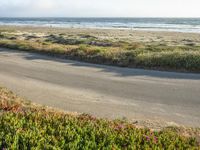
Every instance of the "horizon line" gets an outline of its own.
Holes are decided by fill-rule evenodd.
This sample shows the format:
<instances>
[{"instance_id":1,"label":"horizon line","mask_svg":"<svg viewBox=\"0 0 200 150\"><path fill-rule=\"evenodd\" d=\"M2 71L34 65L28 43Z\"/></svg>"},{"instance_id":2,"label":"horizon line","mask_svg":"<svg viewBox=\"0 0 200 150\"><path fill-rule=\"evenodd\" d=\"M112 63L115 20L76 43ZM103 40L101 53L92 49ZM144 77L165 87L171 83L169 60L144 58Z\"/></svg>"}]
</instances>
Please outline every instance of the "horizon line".
<instances>
[{"instance_id":1,"label":"horizon line","mask_svg":"<svg viewBox=\"0 0 200 150\"><path fill-rule=\"evenodd\" d=\"M103 18L176 18L174 19L178 18L176 19L181 18L181 19L184 18L182 19L186 18L185 19L189 18L200 19L200 17L163 17L165 16L161 17L153 17L155 16L150 17L140 16L142 17L137 16L133 17L119 16L112 17L110 16L94 17L94 16L89 17L85 17L79 16L81 17L76 16L78 17L61 16L39 16L41 17L35 16L18 16L16 17L12 16L14 17L10 16L0 16L0 18L100 18L100 19Z\"/></svg>"}]
</instances>

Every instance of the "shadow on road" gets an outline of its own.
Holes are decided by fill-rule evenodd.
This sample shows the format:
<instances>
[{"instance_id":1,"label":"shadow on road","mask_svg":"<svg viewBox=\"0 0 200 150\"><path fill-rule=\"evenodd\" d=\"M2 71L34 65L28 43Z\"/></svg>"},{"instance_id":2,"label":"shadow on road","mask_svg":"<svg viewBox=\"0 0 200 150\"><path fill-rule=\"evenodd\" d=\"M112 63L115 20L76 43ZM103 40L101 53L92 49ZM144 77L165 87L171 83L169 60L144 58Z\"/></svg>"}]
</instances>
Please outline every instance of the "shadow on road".
<instances>
[{"instance_id":1,"label":"shadow on road","mask_svg":"<svg viewBox=\"0 0 200 150\"><path fill-rule=\"evenodd\" d=\"M149 70L141 69L127 68L110 66L94 64L76 61L64 59L60 57L60 58L55 57L51 56L47 56L47 54L41 54L29 52L25 52L7 49L1 48L0 51L0 55L3 55L3 53L10 53L11 55L15 53L16 54L21 56L25 59L30 60L41 60L54 61L62 63L73 66L80 67L98 68L102 72L108 72L113 73L117 76L146 76L160 78L179 79L185 79L196 80L200 80L200 74L198 73L183 73L173 72L161 71Z\"/></svg>"}]
</instances>

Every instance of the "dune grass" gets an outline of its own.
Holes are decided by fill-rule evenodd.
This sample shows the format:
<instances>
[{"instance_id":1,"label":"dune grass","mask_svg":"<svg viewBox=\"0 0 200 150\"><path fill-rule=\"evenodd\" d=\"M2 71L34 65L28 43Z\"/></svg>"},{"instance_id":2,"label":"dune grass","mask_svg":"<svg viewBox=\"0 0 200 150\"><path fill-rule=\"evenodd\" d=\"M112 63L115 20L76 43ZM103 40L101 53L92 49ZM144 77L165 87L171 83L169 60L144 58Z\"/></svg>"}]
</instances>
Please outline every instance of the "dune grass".
<instances>
[{"instance_id":1,"label":"dune grass","mask_svg":"<svg viewBox=\"0 0 200 150\"><path fill-rule=\"evenodd\" d=\"M4 88L0 88L0 149L17 149L15 150L27 149L94 149L142 149L196 149L200 148L197 140L193 137L187 137L180 134L178 128L166 128L161 131L153 131L149 129L137 128L129 122L117 120L111 121L103 119L99 119L89 115L84 114L78 115L66 113L48 108L39 106L31 103L20 98L11 92Z\"/></svg>"},{"instance_id":2,"label":"dune grass","mask_svg":"<svg viewBox=\"0 0 200 150\"><path fill-rule=\"evenodd\" d=\"M200 72L200 46L191 44L189 45L181 45L173 46L162 44L148 43L144 43L120 41L116 41L101 39L88 35L80 35L77 37L73 37L61 35L53 35L51 34L44 37L26 36L25 39L20 39L15 36L11 34L5 34L1 33L0 40L0 47L29 51L38 52L48 54L59 57L89 62L94 63L112 65L124 67L132 67L152 69L165 70L185 71L194 72Z\"/></svg>"}]
</instances>

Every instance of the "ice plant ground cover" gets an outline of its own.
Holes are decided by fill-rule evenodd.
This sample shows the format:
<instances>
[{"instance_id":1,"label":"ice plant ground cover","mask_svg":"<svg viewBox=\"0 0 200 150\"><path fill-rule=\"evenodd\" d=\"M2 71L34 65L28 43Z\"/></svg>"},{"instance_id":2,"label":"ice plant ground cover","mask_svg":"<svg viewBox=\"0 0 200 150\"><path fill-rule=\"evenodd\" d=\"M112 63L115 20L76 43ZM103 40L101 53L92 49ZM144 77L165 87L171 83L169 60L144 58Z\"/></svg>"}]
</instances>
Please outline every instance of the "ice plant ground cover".
<instances>
[{"instance_id":1,"label":"ice plant ground cover","mask_svg":"<svg viewBox=\"0 0 200 150\"><path fill-rule=\"evenodd\" d=\"M127 121L99 119L89 115L83 114L71 114L34 104L21 98L4 88L0 88L0 148L3 149L65 149L199 149L200 147L198 140L194 137L190 136L186 136L181 133L179 128L171 127L163 129L160 131L154 131L150 129L142 128L136 128L134 125ZM199 129L192 129L193 133L199 134Z\"/></svg>"}]
</instances>

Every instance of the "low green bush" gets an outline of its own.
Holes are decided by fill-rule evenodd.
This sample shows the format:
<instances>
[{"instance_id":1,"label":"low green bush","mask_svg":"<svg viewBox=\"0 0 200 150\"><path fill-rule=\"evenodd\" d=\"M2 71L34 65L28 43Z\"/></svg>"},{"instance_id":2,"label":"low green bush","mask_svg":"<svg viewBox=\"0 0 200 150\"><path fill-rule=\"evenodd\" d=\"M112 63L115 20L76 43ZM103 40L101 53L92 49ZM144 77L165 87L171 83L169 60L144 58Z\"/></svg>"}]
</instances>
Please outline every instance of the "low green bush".
<instances>
[{"instance_id":1,"label":"low green bush","mask_svg":"<svg viewBox=\"0 0 200 150\"><path fill-rule=\"evenodd\" d=\"M3 88L0 88L0 149L13 149L17 150L28 149L50 149L54 150L61 149L111 149L109 150L118 149L182 149L196 149L200 148L196 139L192 137L185 137L181 135L175 130L172 128L167 128L160 131L153 131L149 129L137 128L132 124L125 121L115 120L116 121L111 121L103 119L98 119L87 114L78 115L68 114L39 106L37 106L23 100L7 90Z\"/></svg>"}]
</instances>

